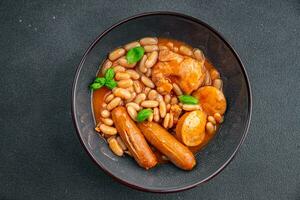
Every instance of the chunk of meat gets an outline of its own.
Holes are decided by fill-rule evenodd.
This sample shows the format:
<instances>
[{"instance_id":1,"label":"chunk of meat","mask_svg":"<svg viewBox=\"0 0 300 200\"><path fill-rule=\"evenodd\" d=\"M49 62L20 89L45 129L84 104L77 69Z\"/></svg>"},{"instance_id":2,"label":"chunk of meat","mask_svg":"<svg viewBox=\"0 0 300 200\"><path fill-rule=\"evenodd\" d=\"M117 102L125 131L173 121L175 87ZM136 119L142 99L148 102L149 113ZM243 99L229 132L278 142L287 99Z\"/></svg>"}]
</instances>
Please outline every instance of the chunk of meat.
<instances>
[{"instance_id":1,"label":"chunk of meat","mask_svg":"<svg viewBox=\"0 0 300 200\"><path fill-rule=\"evenodd\" d=\"M195 90L201 85L205 78L205 68L203 63L193 58L187 56L183 56L172 51L168 50L161 50L159 54L159 62L153 67L152 74L152 79L155 84L158 88L158 91L163 94L171 93L170 92L172 89L172 82L177 83L184 93L189 94Z\"/></svg>"},{"instance_id":2,"label":"chunk of meat","mask_svg":"<svg viewBox=\"0 0 300 200\"><path fill-rule=\"evenodd\" d=\"M183 61L184 57L179 54L176 53L170 50L166 49L165 50L161 50L159 54L159 61L164 61L162 62L169 61L175 61L179 63Z\"/></svg>"},{"instance_id":3,"label":"chunk of meat","mask_svg":"<svg viewBox=\"0 0 300 200\"><path fill-rule=\"evenodd\" d=\"M176 124L182 111L182 110L178 104L173 104L175 105L171 105L170 110L170 112L173 116L174 124Z\"/></svg>"},{"instance_id":4,"label":"chunk of meat","mask_svg":"<svg viewBox=\"0 0 300 200\"><path fill-rule=\"evenodd\" d=\"M222 115L225 113L226 109L226 100L224 95L221 91L216 88L212 86L205 86L200 88L196 91L193 94L194 97L198 98L203 109L208 115L213 115L216 113L218 113Z\"/></svg>"}]
</instances>

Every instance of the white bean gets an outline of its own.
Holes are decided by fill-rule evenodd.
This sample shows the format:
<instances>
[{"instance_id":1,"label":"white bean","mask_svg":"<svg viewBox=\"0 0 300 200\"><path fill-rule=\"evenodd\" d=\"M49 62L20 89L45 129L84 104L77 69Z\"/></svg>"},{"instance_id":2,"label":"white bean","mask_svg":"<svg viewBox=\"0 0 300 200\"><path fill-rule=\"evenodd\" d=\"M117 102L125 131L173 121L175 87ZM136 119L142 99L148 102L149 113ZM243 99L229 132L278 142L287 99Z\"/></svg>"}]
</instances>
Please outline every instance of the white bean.
<instances>
[{"instance_id":1,"label":"white bean","mask_svg":"<svg viewBox=\"0 0 300 200\"><path fill-rule=\"evenodd\" d=\"M153 117L155 122L158 122L160 119L159 110L156 106L153 110L153 113L154 117Z\"/></svg>"},{"instance_id":2,"label":"white bean","mask_svg":"<svg viewBox=\"0 0 300 200\"><path fill-rule=\"evenodd\" d=\"M169 112L171 107L171 104L170 103L166 105L166 111Z\"/></svg>"},{"instance_id":3,"label":"white bean","mask_svg":"<svg viewBox=\"0 0 300 200\"><path fill-rule=\"evenodd\" d=\"M102 110L101 113L100 113L103 118L107 118L110 117L110 112L107 110Z\"/></svg>"},{"instance_id":4,"label":"white bean","mask_svg":"<svg viewBox=\"0 0 300 200\"><path fill-rule=\"evenodd\" d=\"M202 51L201 50L196 48L196 49L193 50L194 57L199 61L203 62L205 59L205 57Z\"/></svg>"},{"instance_id":5,"label":"white bean","mask_svg":"<svg viewBox=\"0 0 300 200\"><path fill-rule=\"evenodd\" d=\"M147 59L147 55L144 55L141 60L139 64L139 68L140 72L145 73L147 72L147 67L146 69L145 63Z\"/></svg>"},{"instance_id":6,"label":"white bean","mask_svg":"<svg viewBox=\"0 0 300 200\"><path fill-rule=\"evenodd\" d=\"M130 75L130 77L135 80L136 80L140 78L140 76L135 70L129 69L125 71Z\"/></svg>"},{"instance_id":7,"label":"white bean","mask_svg":"<svg viewBox=\"0 0 300 200\"><path fill-rule=\"evenodd\" d=\"M127 109L127 111L130 117L134 120L136 120L137 115L137 111L131 106L128 106Z\"/></svg>"},{"instance_id":8,"label":"white bean","mask_svg":"<svg viewBox=\"0 0 300 200\"><path fill-rule=\"evenodd\" d=\"M125 72L125 68L119 65L118 65L113 68L115 73L120 72Z\"/></svg>"},{"instance_id":9,"label":"white bean","mask_svg":"<svg viewBox=\"0 0 300 200\"><path fill-rule=\"evenodd\" d=\"M153 100L146 100L142 102L141 105L142 107L151 108L157 107L159 104L157 101Z\"/></svg>"},{"instance_id":10,"label":"white bean","mask_svg":"<svg viewBox=\"0 0 300 200\"><path fill-rule=\"evenodd\" d=\"M151 100L155 100L157 97L157 91L155 90L151 90L148 94L148 99Z\"/></svg>"},{"instance_id":11,"label":"white bean","mask_svg":"<svg viewBox=\"0 0 300 200\"><path fill-rule=\"evenodd\" d=\"M170 113L170 117L169 121L168 128L172 128L174 123L174 120L173 115L174 114Z\"/></svg>"},{"instance_id":12,"label":"white bean","mask_svg":"<svg viewBox=\"0 0 300 200\"><path fill-rule=\"evenodd\" d=\"M131 79L127 79L125 80L121 80L117 82L118 87L123 88L128 88L133 85L133 81Z\"/></svg>"},{"instance_id":13,"label":"white bean","mask_svg":"<svg viewBox=\"0 0 300 200\"><path fill-rule=\"evenodd\" d=\"M175 83L171 84L173 85L173 89L177 96L179 96L183 94L179 86Z\"/></svg>"},{"instance_id":14,"label":"white bean","mask_svg":"<svg viewBox=\"0 0 300 200\"><path fill-rule=\"evenodd\" d=\"M124 48L128 51L133 48L136 47L140 46L140 43L136 41L129 43L125 45L124 44Z\"/></svg>"},{"instance_id":15,"label":"white bean","mask_svg":"<svg viewBox=\"0 0 300 200\"><path fill-rule=\"evenodd\" d=\"M137 111L139 111L141 108L138 104L133 102L130 102L126 104L126 107L131 106L132 107Z\"/></svg>"},{"instance_id":16,"label":"white bean","mask_svg":"<svg viewBox=\"0 0 300 200\"><path fill-rule=\"evenodd\" d=\"M129 76L131 75L126 72L117 72L115 76L115 78L117 81L122 80L130 79L131 76Z\"/></svg>"},{"instance_id":17,"label":"white bean","mask_svg":"<svg viewBox=\"0 0 300 200\"><path fill-rule=\"evenodd\" d=\"M153 113L148 117L148 121L151 122L153 121Z\"/></svg>"},{"instance_id":18,"label":"white bean","mask_svg":"<svg viewBox=\"0 0 300 200\"><path fill-rule=\"evenodd\" d=\"M168 128L169 125L170 115L171 114L167 113L164 119L163 124L164 128Z\"/></svg>"},{"instance_id":19,"label":"white bean","mask_svg":"<svg viewBox=\"0 0 300 200\"><path fill-rule=\"evenodd\" d=\"M127 148L125 144L121 138L122 137L117 136L116 139L118 143L124 152Z\"/></svg>"},{"instance_id":20,"label":"white bean","mask_svg":"<svg viewBox=\"0 0 300 200\"><path fill-rule=\"evenodd\" d=\"M210 72L211 79L214 80L218 78L220 78L220 73L215 69L211 69Z\"/></svg>"},{"instance_id":21,"label":"white bean","mask_svg":"<svg viewBox=\"0 0 300 200\"><path fill-rule=\"evenodd\" d=\"M207 120L213 124L215 125L216 123L216 121L214 117L212 116L208 116Z\"/></svg>"},{"instance_id":22,"label":"white bean","mask_svg":"<svg viewBox=\"0 0 300 200\"><path fill-rule=\"evenodd\" d=\"M135 103L139 104L146 99L146 95L143 93L139 93L141 94L138 94L134 101Z\"/></svg>"},{"instance_id":23,"label":"white bean","mask_svg":"<svg viewBox=\"0 0 300 200\"><path fill-rule=\"evenodd\" d=\"M122 156L124 153L123 149L121 147L118 142L115 138L111 138L113 139L108 140L109 146L113 153L117 155L118 156Z\"/></svg>"},{"instance_id":24,"label":"white bean","mask_svg":"<svg viewBox=\"0 0 300 200\"><path fill-rule=\"evenodd\" d=\"M107 110L110 111L116 107L120 105L121 101L121 98L119 97L115 97L107 106Z\"/></svg>"},{"instance_id":25,"label":"white bean","mask_svg":"<svg viewBox=\"0 0 300 200\"><path fill-rule=\"evenodd\" d=\"M207 122L206 127L206 131L210 134L214 133L215 129L213 124L211 122Z\"/></svg>"},{"instance_id":26,"label":"white bean","mask_svg":"<svg viewBox=\"0 0 300 200\"><path fill-rule=\"evenodd\" d=\"M115 88L114 92L113 90L115 96L119 97L123 99L127 99L131 98L131 94L128 90L121 88Z\"/></svg>"},{"instance_id":27,"label":"white bean","mask_svg":"<svg viewBox=\"0 0 300 200\"><path fill-rule=\"evenodd\" d=\"M101 124L99 128L100 128L101 132L102 132L106 135L116 135L117 133L117 132L116 128L108 126L104 124Z\"/></svg>"},{"instance_id":28,"label":"white bean","mask_svg":"<svg viewBox=\"0 0 300 200\"><path fill-rule=\"evenodd\" d=\"M183 104L182 107L183 110L188 111L201 110L201 109L200 105L195 105Z\"/></svg>"},{"instance_id":29,"label":"white bean","mask_svg":"<svg viewBox=\"0 0 300 200\"><path fill-rule=\"evenodd\" d=\"M159 49L157 45L145 45L144 48L145 52L150 53L148 52L158 51Z\"/></svg>"},{"instance_id":30,"label":"white bean","mask_svg":"<svg viewBox=\"0 0 300 200\"><path fill-rule=\"evenodd\" d=\"M109 58L112 62L113 61L125 55L125 51L126 53L125 49L121 48L118 48L116 49L109 54Z\"/></svg>"},{"instance_id":31,"label":"white bean","mask_svg":"<svg viewBox=\"0 0 300 200\"><path fill-rule=\"evenodd\" d=\"M164 96L164 100L166 104L169 104L171 99L171 96L168 94Z\"/></svg>"},{"instance_id":32,"label":"white bean","mask_svg":"<svg viewBox=\"0 0 300 200\"><path fill-rule=\"evenodd\" d=\"M159 106L159 110L161 118L164 118L166 115L166 103L164 101L160 101Z\"/></svg>"},{"instance_id":33,"label":"white bean","mask_svg":"<svg viewBox=\"0 0 300 200\"><path fill-rule=\"evenodd\" d=\"M111 61L107 59L103 64L102 66L101 73L104 75L107 69L111 68L112 66L112 62Z\"/></svg>"},{"instance_id":34,"label":"white bean","mask_svg":"<svg viewBox=\"0 0 300 200\"><path fill-rule=\"evenodd\" d=\"M113 120L109 118L101 118L101 120L104 124L108 126L112 126L113 124Z\"/></svg>"},{"instance_id":35,"label":"white bean","mask_svg":"<svg viewBox=\"0 0 300 200\"><path fill-rule=\"evenodd\" d=\"M215 113L214 115L214 119L215 119L217 123L222 123L224 118L219 114L221 113Z\"/></svg>"},{"instance_id":36,"label":"white bean","mask_svg":"<svg viewBox=\"0 0 300 200\"><path fill-rule=\"evenodd\" d=\"M141 93L142 91L142 87L140 81L134 81L133 84L134 89L137 94Z\"/></svg>"},{"instance_id":37,"label":"white bean","mask_svg":"<svg viewBox=\"0 0 300 200\"><path fill-rule=\"evenodd\" d=\"M146 86L150 88L154 88L155 86L153 82L152 83L151 79L147 78L149 77L143 76L142 75L141 80Z\"/></svg>"},{"instance_id":38,"label":"white bean","mask_svg":"<svg viewBox=\"0 0 300 200\"><path fill-rule=\"evenodd\" d=\"M126 88L130 93L134 93L135 91L133 85L131 86L127 88Z\"/></svg>"},{"instance_id":39,"label":"white bean","mask_svg":"<svg viewBox=\"0 0 300 200\"><path fill-rule=\"evenodd\" d=\"M136 63L129 64L126 58L124 57L123 57L119 59L118 62L120 65L126 68L134 68L136 64Z\"/></svg>"},{"instance_id":40,"label":"white bean","mask_svg":"<svg viewBox=\"0 0 300 200\"><path fill-rule=\"evenodd\" d=\"M152 71L151 68L148 68L146 73L144 74L148 77L150 77L152 75Z\"/></svg>"},{"instance_id":41,"label":"white bean","mask_svg":"<svg viewBox=\"0 0 300 200\"><path fill-rule=\"evenodd\" d=\"M223 83L222 80L217 78L217 80L216 78L213 82L213 86L220 90L221 92L222 90Z\"/></svg>"},{"instance_id":42,"label":"white bean","mask_svg":"<svg viewBox=\"0 0 300 200\"><path fill-rule=\"evenodd\" d=\"M146 38L143 38L140 40L140 44L143 45L154 45L158 43L158 39L154 37L144 37Z\"/></svg>"},{"instance_id":43,"label":"white bean","mask_svg":"<svg viewBox=\"0 0 300 200\"><path fill-rule=\"evenodd\" d=\"M157 61L158 57L158 52L156 51L152 51L150 55L145 62L145 64L146 68L150 68L154 66Z\"/></svg>"},{"instance_id":44,"label":"white bean","mask_svg":"<svg viewBox=\"0 0 300 200\"><path fill-rule=\"evenodd\" d=\"M147 96L151 89L152 88L146 87L145 87L143 92L144 92L146 96Z\"/></svg>"},{"instance_id":45,"label":"white bean","mask_svg":"<svg viewBox=\"0 0 300 200\"><path fill-rule=\"evenodd\" d=\"M131 98L125 100L127 101L124 102L128 103L132 102L135 98L137 96L135 92L131 92Z\"/></svg>"},{"instance_id":46,"label":"white bean","mask_svg":"<svg viewBox=\"0 0 300 200\"><path fill-rule=\"evenodd\" d=\"M163 101L163 96L162 95L158 93L157 96L156 100L159 102Z\"/></svg>"},{"instance_id":47,"label":"white bean","mask_svg":"<svg viewBox=\"0 0 300 200\"><path fill-rule=\"evenodd\" d=\"M115 95L111 94L109 95L105 98L105 102L108 103L115 97L113 96Z\"/></svg>"}]
</instances>

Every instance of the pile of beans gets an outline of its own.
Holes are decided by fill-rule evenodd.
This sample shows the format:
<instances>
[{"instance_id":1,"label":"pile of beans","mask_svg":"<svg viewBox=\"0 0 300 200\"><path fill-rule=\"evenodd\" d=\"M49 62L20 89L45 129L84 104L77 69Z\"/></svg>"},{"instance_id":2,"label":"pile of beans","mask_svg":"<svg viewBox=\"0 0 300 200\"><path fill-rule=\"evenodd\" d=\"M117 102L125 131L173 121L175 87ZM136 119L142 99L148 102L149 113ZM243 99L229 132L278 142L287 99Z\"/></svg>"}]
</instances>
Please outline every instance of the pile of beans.
<instances>
[{"instance_id":1,"label":"pile of beans","mask_svg":"<svg viewBox=\"0 0 300 200\"><path fill-rule=\"evenodd\" d=\"M118 106L122 105L126 107L129 115L133 120L136 120L137 114L141 109L152 109L153 113L147 120L158 122L167 129L174 129L180 115L182 115L184 111L191 111L201 109L201 105L191 105L179 103L178 96L183 94L180 88L177 84L173 83L173 91L171 94L163 95L157 90L155 85L151 79L151 70L158 60L159 51L167 48L185 55L195 57L203 56L201 51L197 49L192 50L186 46L174 47L173 43L168 43L167 46L158 46L158 38L147 37L136 41L132 42L114 50L108 55L108 59L102 64L102 73L103 75L108 68L113 68L115 73L115 79L117 82L117 86L113 89L111 94L106 97L102 107L100 123L96 126L95 130L102 133L105 138L106 138L110 148L116 155L121 156L125 153L130 154L121 138L119 137L111 116L111 111ZM137 46L143 46L145 53L139 62L132 64L127 63L125 56L127 51ZM223 117L218 112L212 116L208 116L208 120L206 126L207 132L213 134L216 130L216 125L223 121ZM214 76L210 76L205 82L206 85L212 85L222 90L222 81L218 72L215 69L216 72Z\"/></svg>"}]
</instances>

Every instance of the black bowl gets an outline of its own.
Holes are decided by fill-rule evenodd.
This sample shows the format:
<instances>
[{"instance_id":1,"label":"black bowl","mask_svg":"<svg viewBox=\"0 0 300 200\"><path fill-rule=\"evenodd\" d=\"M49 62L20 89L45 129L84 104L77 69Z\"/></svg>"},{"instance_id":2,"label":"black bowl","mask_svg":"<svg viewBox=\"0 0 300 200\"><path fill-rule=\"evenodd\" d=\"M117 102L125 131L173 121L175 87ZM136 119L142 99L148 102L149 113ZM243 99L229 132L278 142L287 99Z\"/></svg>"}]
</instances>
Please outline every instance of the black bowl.
<instances>
[{"instance_id":1,"label":"black bowl","mask_svg":"<svg viewBox=\"0 0 300 200\"><path fill-rule=\"evenodd\" d=\"M92 159L106 172L128 186L145 191L158 192L172 192L184 190L193 187L210 179L219 173L232 159L245 138L249 125L251 114L251 92L249 83L245 69L237 54L224 38L210 26L199 20L182 14L166 12L155 12L151 13L140 14L126 19L114 25L102 33L91 45L85 53L78 67L74 80L72 95L72 112L74 121L81 143ZM88 86L96 75L99 65L106 57L108 52L117 47L146 36L151 36L171 38L183 41L192 46L202 49L207 57L213 62L219 71L224 81L224 92L227 100L228 106L225 116L225 121L221 126L215 137L197 156L197 165L191 172L183 171L170 164L160 165L153 169L147 171L139 167L134 160L129 157L117 157L110 150L105 142L94 130L95 124L91 104L91 93L88 88Z\"/></svg>"}]
</instances>

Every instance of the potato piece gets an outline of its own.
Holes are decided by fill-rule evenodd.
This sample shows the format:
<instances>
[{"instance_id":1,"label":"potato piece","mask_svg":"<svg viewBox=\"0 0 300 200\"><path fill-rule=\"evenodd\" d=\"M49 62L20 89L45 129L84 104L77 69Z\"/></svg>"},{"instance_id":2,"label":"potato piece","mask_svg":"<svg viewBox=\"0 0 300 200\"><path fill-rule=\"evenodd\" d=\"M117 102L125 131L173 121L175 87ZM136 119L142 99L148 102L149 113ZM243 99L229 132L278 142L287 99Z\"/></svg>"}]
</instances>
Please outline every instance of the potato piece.
<instances>
[{"instance_id":1,"label":"potato piece","mask_svg":"<svg viewBox=\"0 0 300 200\"><path fill-rule=\"evenodd\" d=\"M200 88L195 92L192 95L199 99L201 105L204 111L209 115L214 115L215 113L219 113L222 115L225 113L226 109L226 100L224 95L221 91L216 88L212 86L205 86Z\"/></svg>"},{"instance_id":2,"label":"potato piece","mask_svg":"<svg viewBox=\"0 0 300 200\"><path fill-rule=\"evenodd\" d=\"M176 137L186 145L191 147L192 146L196 146L202 143L202 142L205 137L205 128L207 115L202 111L200 110L196 110L194 111L185 113L179 120L177 125L176 128Z\"/></svg>"}]
</instances>

